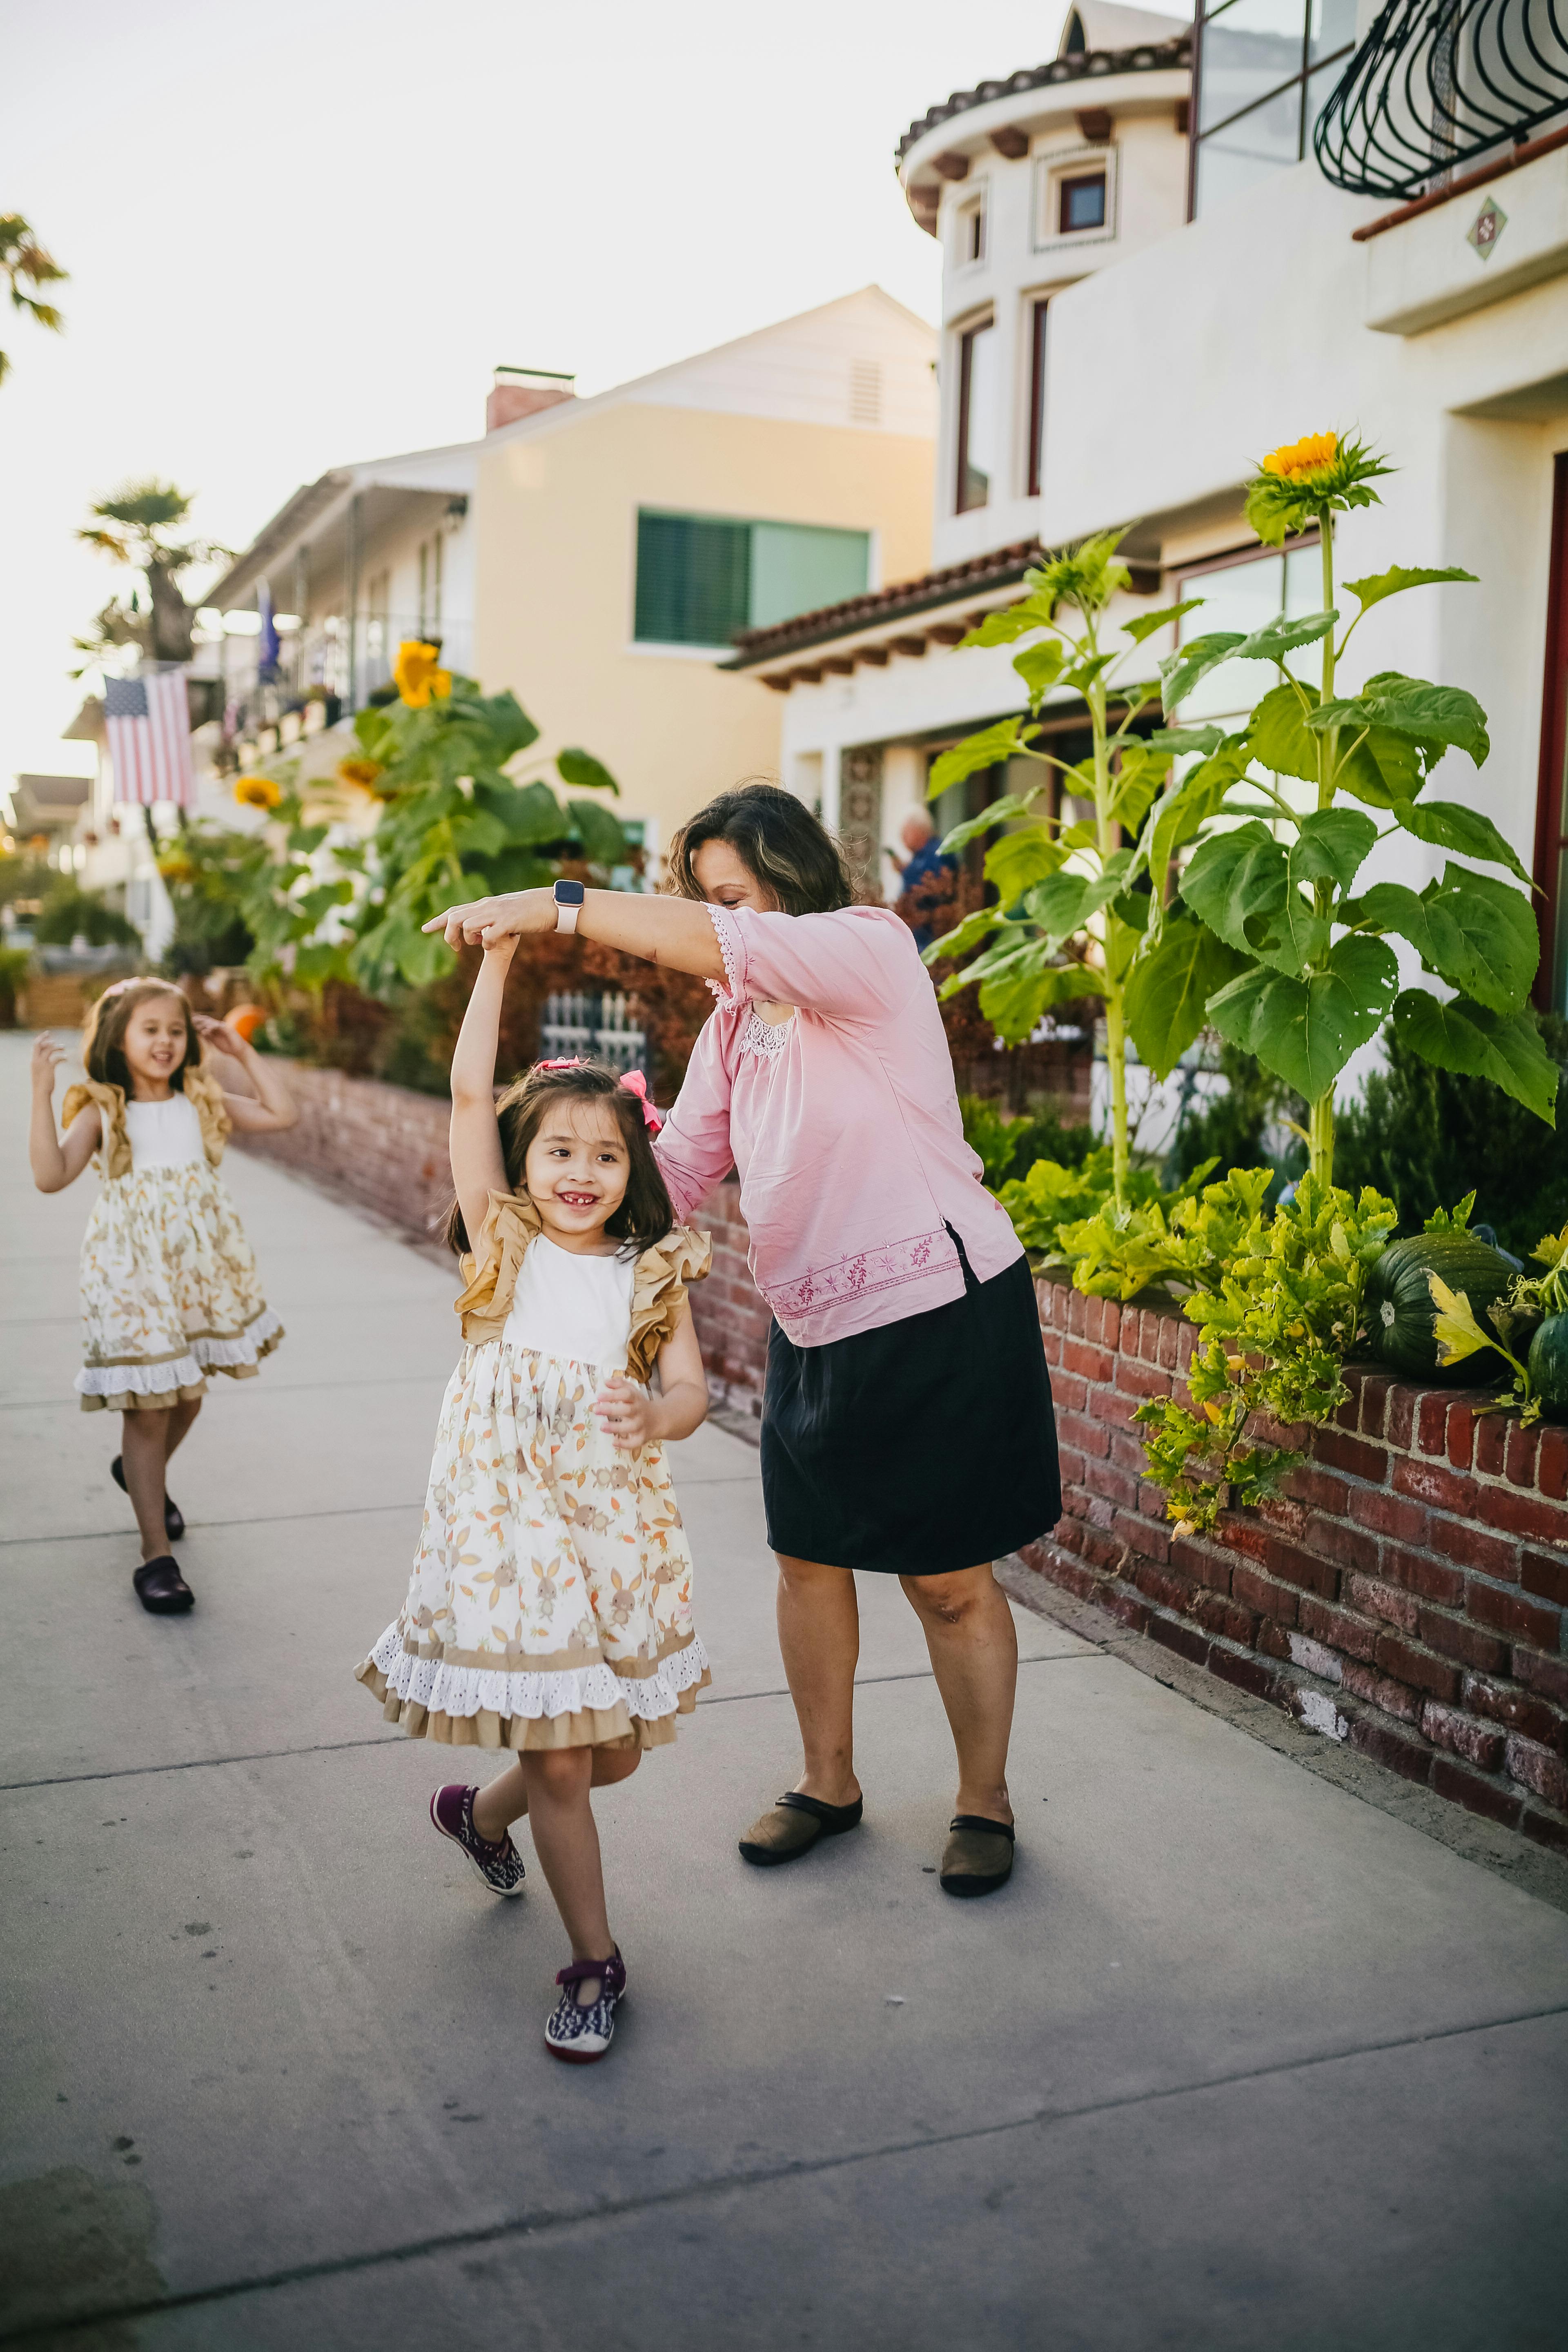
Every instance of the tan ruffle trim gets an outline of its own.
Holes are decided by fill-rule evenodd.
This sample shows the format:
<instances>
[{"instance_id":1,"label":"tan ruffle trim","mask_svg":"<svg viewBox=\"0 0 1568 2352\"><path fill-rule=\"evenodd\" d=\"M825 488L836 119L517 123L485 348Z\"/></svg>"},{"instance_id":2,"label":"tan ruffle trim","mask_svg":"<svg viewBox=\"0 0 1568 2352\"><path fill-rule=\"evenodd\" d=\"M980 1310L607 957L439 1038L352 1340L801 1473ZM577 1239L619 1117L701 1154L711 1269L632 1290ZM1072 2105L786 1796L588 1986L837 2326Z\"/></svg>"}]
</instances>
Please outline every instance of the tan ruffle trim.
<instances>
[{"instance_id":1,"label":"tan ruffle trim","mask_svg":"<svg viewBox=\"0 0 1568 2352\"><path fill-rule=\"evenodd\" d=\"M112 1395L79 1394L79 1406L82 1412L146 1410L167 1410L181 1402L198 1401L206 1394L207 1381L205 1376L199 1383L180 1386L163 1392L139 1393L128 1391ZM281 1327L258 1346L255 1361L235 1365L212 1364L205 1369L207 1375L217 1373L232 1379L242 1380L257 1377L260 1362L278 1348L287 1334Z\"/></svg>"},{"instance_id":2,"label":"tan ruffle trim","mask_svg":"<svg viewBox=\"0 0 1568 2352\"><path fill-rule=\"evenodd\" d=\"M542 1231L537 1209L528 1197L492 1192L476 1249L461 1257L460 1265L466 1286L455 1303L466 1342L478 1345L500 1338L512 1306L518 1276L528 1248ZM706 1277L712 1259L710 1236L678 1224L661 1243L642 1252L636 1264L627 1367L633 1380L647 1382L660 1349L674 1332L689 1284Z\"/></svg>"},{"instance_id":3,"label":"tan ruffle trim","mask_svg":"<svg viewBox=\"0 0 1568 2352\"><path fill-rule=\"evenodd\" d=\"M89 1077L75 1083L67 1090L62 1108L62 1129L68 1129L76 1117L90 1105L100 1113L101 1135L98 1157L103 1177L111 1181L132 1172L133 1156L125 1118L126 1096L121 1087ZM220 1084L205 1065L205 1048L203 1066L184 1072L183 1090L197 1113L206 1160L215 1170L220 1163L232 1125Z\"/></svg>"},{"instance_id":4,"label":"tan ruffle trim","mask_svg":"<svg viewBox=\"0 0 1568 2352\"><path fill-rule=\"evenodd\" d=\"M675 1717L648 1719L633 1717L624 1703L609 1710L587 1709L549 1717L504 1717L484 1708L470 1717L451 1717L401 1699L371 1659L356 1669L356 1678L382 1701L384 1720L402 1724L411 1738L424 1738L447 1746L523 1752L581 1747L641 1750L675 1743L677 1736ZM712 1677L705 1668L700 1682L679 1693L677 1714L692 1713L698 1690L708 1686Z\"/></svg>"}]
</instances>

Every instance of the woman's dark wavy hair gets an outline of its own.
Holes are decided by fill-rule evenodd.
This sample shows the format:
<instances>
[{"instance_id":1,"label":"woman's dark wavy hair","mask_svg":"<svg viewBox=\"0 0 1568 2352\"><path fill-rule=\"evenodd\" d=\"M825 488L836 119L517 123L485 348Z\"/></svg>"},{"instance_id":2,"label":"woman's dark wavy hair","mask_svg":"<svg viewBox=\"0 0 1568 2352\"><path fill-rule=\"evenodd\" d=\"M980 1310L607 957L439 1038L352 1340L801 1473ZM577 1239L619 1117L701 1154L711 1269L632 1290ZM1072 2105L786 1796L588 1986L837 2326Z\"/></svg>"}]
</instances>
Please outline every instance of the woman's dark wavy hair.
<instances>
[{"instance_id":1,"label":"woman's dark wavy hair","mask_svg":"<svg viewBox=\"0 0 1568 2352\"><path fill-rule=\"evenodd\" d=\"M182 1060L170 1077L171 1087L183 1093L185 1071L200 1068L202 1049L184 994L172 982L149 977L107 992L89 1009L84 1024L82 1062L90 1078L117 1087L129 1097L133 1087L123 1048L124 1033L135 1010L156 996L171 996L182 1006L185 1025L185 1046Z\"/></svg>"},{"instance_id":2,"label":"woman's dark wavy hair","mask_svg":"<svg viewBox=\"0 0 1568 2352\"><path fill-rule=\"evenodd\" d=\"M853 904L854 894L846 860L837 842L796 795L772 782L752 780L720 795L689 820L673 837L668 855L669 876L677 894L697 900L704 898L691 866L695 853L708 841L721 840L732 847L783 911L793 916L839 909Z\"/></svg>"},{"instance_id":3,"label":"woman's dark wavy hair","mask_svg":"<svg viewBox=\"0 0 1568 2352\"><path fill-rule=\"evenodd\" d=\"M516 1194L524 1192L526 1155L550 1108L564 1099L605 1102L613 1109L628 1152L630 1164L626 1195L604 1230L622 1245L620 1255L631 1257L666 1239L675 1222L672 1202L651 1147L651 1130L645 1120L641 1097L620 1082L620 1075L605 1064L585 1061L560 1070L536 1066L505 1090L495 1105L508 1188ZM442 1229L447 1246L459 1255L473 1247L455 1196Z\"/></svg>"}]
</instances>

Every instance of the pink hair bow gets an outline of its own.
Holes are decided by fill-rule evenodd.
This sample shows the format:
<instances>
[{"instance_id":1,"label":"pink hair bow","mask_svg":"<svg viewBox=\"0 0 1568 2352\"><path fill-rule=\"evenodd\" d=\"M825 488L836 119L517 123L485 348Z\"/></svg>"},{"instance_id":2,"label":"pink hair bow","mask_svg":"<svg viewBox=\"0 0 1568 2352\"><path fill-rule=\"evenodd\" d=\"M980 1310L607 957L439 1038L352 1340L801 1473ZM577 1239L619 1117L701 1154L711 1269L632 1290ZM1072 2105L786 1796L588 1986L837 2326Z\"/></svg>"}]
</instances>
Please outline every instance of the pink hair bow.
<instances>
[{"instance_id":1,"label":"pink hair bow","mask_svg":"<svg viewBox=\"0 0 1568 2352\"><path fill-rule=\"evenodd\" d=\"M582 1056L574 1056L539 1061L535 1067L542 1071L557 1071L583 1066Z\"/></svg>"},{"instance_id":2,"label":"pink hair bow","mask_svg":"<svg viewBox=\"0 0 1568 2352\"><path fill-rule=\"evenodd\" d=\"M647 1078L639 1069L622 1075L619 1085L634 1093L640 1100L646 1125L657 1133L664 1123L663 1116L647 1097Z\"/></svg>"}]
</instances>

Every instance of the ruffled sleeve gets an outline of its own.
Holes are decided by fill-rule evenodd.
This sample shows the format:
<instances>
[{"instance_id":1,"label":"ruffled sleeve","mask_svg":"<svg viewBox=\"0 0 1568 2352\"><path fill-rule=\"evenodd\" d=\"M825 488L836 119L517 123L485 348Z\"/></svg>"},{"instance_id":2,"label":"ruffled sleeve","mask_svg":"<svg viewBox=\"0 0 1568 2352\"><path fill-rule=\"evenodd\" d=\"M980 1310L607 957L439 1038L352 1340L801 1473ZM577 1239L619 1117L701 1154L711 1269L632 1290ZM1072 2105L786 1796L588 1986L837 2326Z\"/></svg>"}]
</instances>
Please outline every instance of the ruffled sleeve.
<instances>
[{"instance_id":1,"label":"ruffled sleeve","mask_svg":"<svg viewBox=\"0 0 1568 2352\"><path fill-rule=\"evenodd\" d=\"M689 1285L707 1277L711 1263L711 1241L708 1235L678 1224L661 1243L641 1253L637 1264L628 1347L628 1370L632 1380L647 1383L660 1349L674 1332Z\"/></svg>"},{"instance_id":2,"label":"ruffled sleeve","mask_svg":"<svg viewBox=\"0 0 1568 2352\"><path fill-rule=\"evenodd\" d=\"M542 1230L538 1211L527 1197L490 1192L486 1217L475 1247L459 1259L466 1286L455 1302L465 1342L477 1345L500 1338L511 1307L518 1276L527 1248Z\"/></svg>"},{"instance_id":3,"label":"ruffled sleeve","mask_svg":"<svg viewBox=\"0 0 1568 2352\"><path fill-rule=\"evenodd\" d=\"M203 1066L197 1069L186 1069L183 1089L197 1113L205 1156L210 1166L217 1168L233 1127L221 1087L215 1074L206 1066L204 1054Z\"/></svg>"},{"instance_id":4,"label":"ruffled sleeve","mask_svg":"<svg viewBox=\"0 0 1568 2352\"><path fill-rule=\"evenodd\" d=\"M125 1118L125 1098L121 1088L88 1077L70 1086L62 1105L62 1127L67 1130L79 1114L94 1105L100 1113L100 1143L96 1157L105 1179L111 1181L131 1173L132 1166L132 1152Z\"/></svg>"}]
</instances>

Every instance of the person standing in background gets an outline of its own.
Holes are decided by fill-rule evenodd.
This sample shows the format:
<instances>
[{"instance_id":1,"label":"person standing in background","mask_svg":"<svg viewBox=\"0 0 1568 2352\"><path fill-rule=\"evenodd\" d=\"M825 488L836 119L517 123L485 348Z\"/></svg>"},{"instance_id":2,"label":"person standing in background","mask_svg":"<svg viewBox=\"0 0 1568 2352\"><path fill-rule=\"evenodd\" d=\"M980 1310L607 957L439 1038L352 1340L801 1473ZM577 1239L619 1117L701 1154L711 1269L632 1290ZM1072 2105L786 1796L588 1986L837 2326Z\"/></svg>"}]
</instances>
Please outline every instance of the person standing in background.
<instances>
[{"instance_id":1,"label":"person standing in background","mask_svg":"<svg viewBox=\"0 0 1568 2352\"><path fill-rule=\"evenodd\" d=\"M910 901L909 915L917 949L923 953L935 936L928 918L945 897L944 882L958 872L958 860L941 852L932 818L923 808L911 811L900 826L900 838L909 855L906 862L889 846L885 853L900 872L900 897Z\"/></svg>"}]
</instances>

